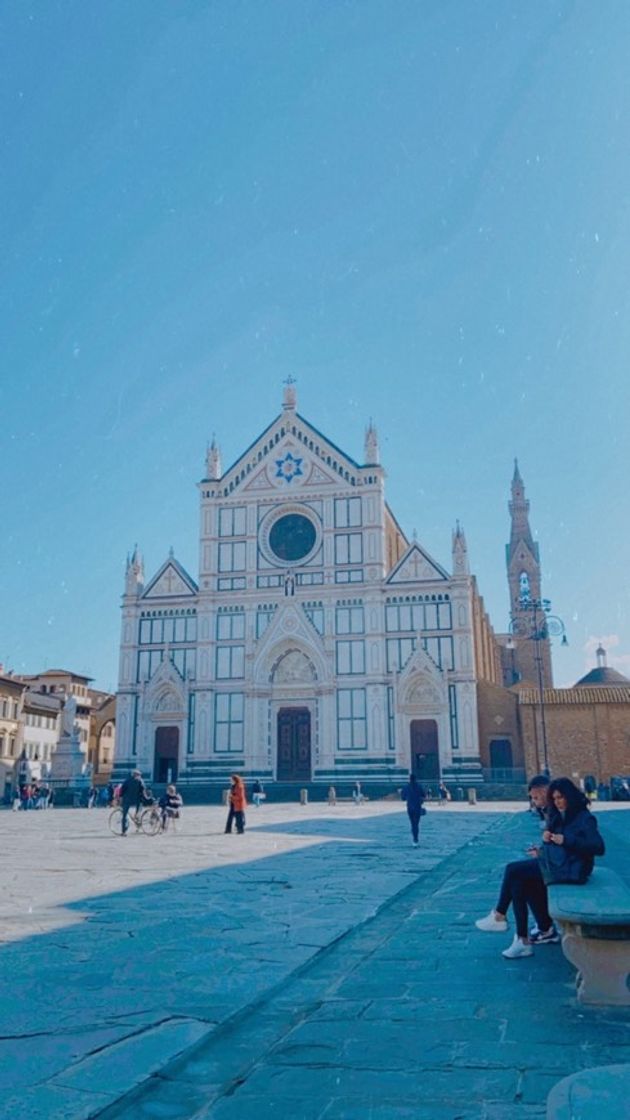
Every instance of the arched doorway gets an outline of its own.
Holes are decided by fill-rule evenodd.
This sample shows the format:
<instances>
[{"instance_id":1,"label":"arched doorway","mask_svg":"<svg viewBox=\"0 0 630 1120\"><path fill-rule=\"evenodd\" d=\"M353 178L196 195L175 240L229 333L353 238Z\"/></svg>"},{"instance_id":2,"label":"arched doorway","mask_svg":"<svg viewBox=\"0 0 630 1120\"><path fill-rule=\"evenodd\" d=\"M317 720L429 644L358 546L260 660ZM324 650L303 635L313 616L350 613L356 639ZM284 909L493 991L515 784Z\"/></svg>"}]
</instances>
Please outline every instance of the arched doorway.
<instances>
[{"instance_id":1,"label":"arched doorway","mask_svg":"<svg viewBox=\"0 0 630 1120\"><path fill-rule=\"evenodd\" d=\"M296 707L294 708L281 708L278 713L277 720L277 781L311 781L311 716L308 708Z\"/></svg>"},{"instance_id":2,"label":"arched doorway","mask_svg":"<svg viewBox=\"0 0 630 1120\"><path fill-rule=\"evenodd\" d=\"M179 728L171 726L157 727L155 734L154 780L158 783L176 782L178 775L179 741Z\"/></svg>"},{"instance_id":3,"label":"arched doorway","mask_svg":"<svg viewBox=\"0 0 630 1120\"><path fill-rule=\"evenodd\" d=\"M438 728L436 720L430 719L412 719L410 725L410 751L411 755L410 770L421 781L439 781L440 777L438 738Z\"/></svg>"}]
</instances>

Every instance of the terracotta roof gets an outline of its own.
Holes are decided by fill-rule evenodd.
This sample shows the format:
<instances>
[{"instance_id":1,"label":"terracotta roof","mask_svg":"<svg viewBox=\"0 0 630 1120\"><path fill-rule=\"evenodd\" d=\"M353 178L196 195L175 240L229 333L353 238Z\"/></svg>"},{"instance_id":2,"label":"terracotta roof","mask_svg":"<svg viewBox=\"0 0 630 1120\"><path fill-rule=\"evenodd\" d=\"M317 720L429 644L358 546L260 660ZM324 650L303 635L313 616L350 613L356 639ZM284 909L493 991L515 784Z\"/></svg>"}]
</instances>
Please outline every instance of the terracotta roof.
<instances>
[{"instance_id":1,"label":"terracotta roof","mask_svg":"<svg viewBox=\"0 0 630 1120\"><path fill-rule=\"evenodd\" d=\"M575 705L601 703L630 704L630 684L612 687L599 685L588 687L578 685L563 689L544 689L543 696L545 704L571 704ZM540 703L538 689L521 689L518 693L519 704L535 705Z\"/></svg>"}]
</instances>

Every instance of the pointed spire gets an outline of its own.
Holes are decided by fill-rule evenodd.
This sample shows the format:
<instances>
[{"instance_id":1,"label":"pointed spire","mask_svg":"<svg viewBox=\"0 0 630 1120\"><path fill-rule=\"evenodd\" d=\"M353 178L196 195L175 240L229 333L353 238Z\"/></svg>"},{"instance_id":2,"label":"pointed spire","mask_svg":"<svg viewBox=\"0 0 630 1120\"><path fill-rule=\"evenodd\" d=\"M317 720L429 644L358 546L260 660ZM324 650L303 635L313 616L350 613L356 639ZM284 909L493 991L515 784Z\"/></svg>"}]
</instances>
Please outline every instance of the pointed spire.
<instances>
[{"instance_id":1,"label":"pointed spire","mask_svg":"<svg viewBox=\"0 0 630 1120\"><path fill-rule=\"evenodd\" d=\"M221 457L220 450L216 441L214 433L210 444L207 448L206 457L206 477L210 480L217 480L221 478L222 472Z\"/></svg>"},{"instance_id":2,"label":"pointed spire","mask_svg":"<svg viewBox=\"0 0 630 1120\"><path fill-rule=\"evenodd\" d=\"M297 396L295 388L296 381L290 373L284 382L283 399L282 405L284 410L296 410L297 406Z\"/></svg>"},{"instance_id":3,"label":"pointed spire","mask_svg":"<svg viewBox=\"0 0 630 1120\"><path fill-rule=\"evenodd\" d=\"M173 560L175 556L174 549L172 545L171 545L169 549L168 558L169 560Z\"/></svg>"},{"instance_id":4,"label":"pointed spire","mask_svg":"<svg viewBox=\"0 0 630 1120\"><path fill-rule=\"evenodd\" d=\"M596 651L597 664L597 668L607 668L607 656L604 647L600 644Z\"/></svg>"},{"instance_id":5,"label":"pointed spire","mask_svg":"<svg viewBox=\"0 0 630 1120\"><path fill-rule=\"evenodd\" d=\"M528 547L533 555L537 556L537 548L532 535L529 523L529 515L530 503L525 497L525 489L518 465L519 460L515 459L514 471L511 486L511 499L508 506L511 517L511 531L510 546L512 550L519 541L523 541Z\"/></svg>"},{"instance_id":6,"label":"pointed spire","mask_svg":"<svg viewBox=\"0 0 630 1120\"><path fill-rule=\"evenodd\" d=\"M365 431L364 454L364 460L366 465L379 465L379 447L377 430L370 417L368 426Z\"/></svg>"},{"instance_id":7,"label":"pointed spire","mask_svg":"<svg viewBox=\"0 0 630 1120\"><path fill-rule=\"evenodd\" d=\"M125 594L138 595L142 591L144 584L144 564L143 559L136 543L131 557L127 556L127 560L125 578Z\"/></svg>"},{"instance_id":8,"label":"pointed spire","mask_svg":"<svg viewBox=\"0 0 630 1120\"><path fill-rule=\"evenodd\" d=\"M453 569L454 575L469 575L470 571L465 533L458 519L452 537L452 549Z\"/></svg>"}]
</instances>

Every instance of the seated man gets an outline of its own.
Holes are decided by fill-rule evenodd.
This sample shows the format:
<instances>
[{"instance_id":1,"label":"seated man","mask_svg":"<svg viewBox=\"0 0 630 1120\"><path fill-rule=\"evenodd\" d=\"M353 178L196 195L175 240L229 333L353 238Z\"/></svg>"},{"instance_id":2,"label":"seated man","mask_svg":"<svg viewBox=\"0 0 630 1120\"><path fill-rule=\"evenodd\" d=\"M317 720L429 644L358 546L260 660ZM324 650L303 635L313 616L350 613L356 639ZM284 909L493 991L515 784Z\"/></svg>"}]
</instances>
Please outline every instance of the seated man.
<instances>
[{"instance_id":1,"label":"seated man","mask_svg":"<svg viewBox=\"0 0 630 1120\"><path fill-rule=\"evenodd\" d=\"M475 921L476 927L485 932L504 932L508 929L507 914L510 904L514 907L517 930L517 935L512 946L502 953L506 958L532 956L531 943L540 944L559 943L560 937L547 910L547 890L541 875L536 846L533 842L528 849L529 858L508 863L505 870L497 904L487 917ZM546 816L548 809L548 792L550 780L546 775L538 775L530 781L528 791L533 806L541 817L541 826L546 827ZM528 902L534 914L537 924L528 936L527 929L527 908ZM524 900L524 893L529 901Z\"/></svg>"}]
</instances>

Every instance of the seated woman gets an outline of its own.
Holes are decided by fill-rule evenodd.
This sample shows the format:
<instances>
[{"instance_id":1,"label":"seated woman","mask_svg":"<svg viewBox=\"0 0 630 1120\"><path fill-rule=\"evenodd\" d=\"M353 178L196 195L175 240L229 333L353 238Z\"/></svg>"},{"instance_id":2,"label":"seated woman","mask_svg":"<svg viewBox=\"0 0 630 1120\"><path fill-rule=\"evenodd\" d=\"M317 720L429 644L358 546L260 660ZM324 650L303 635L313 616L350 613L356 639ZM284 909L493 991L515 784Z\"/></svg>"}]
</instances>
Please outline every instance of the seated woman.
<instances>
[{"instance_id":1,"label":"seated woman","mask_svg":"<svg viewBox=\"0 0 630 1120\"><path fill-rule=\"evenodd\" d=\"M163 831L167 826L168 819L175 819L180 817L180 812L183 805L183 801L181 795L177 792L174 784L167 785L165 793L160 798L158 803L161 811L162 825Z\"/></svg>"},{"instance_id":2,"label":"seated woman","mask_svg":"<svg viewBox=\"0 0 630 1120\"><path fill-rule=\"evenodd\" d=\"M514 911L516 932L511 945L501 954L509 960L533 955L532 942L536 944L558 943L559 938L548 912L546 883L551 882L585 883L592 870L595 856L604 854L605 848L594 816L590 813L588 798L569 778L560 778L551 782L548 789L547 825L542 835L542 846L528 849L531 859L507 865L497 906L487 917L476 921L477 928L487 932L501 932L507 930L507 912L511 901ZM528 935L528 906L534 915L538 929L535 940ZM538 789L530 789L535 800Z\"/></svg>"}]
</instances>

